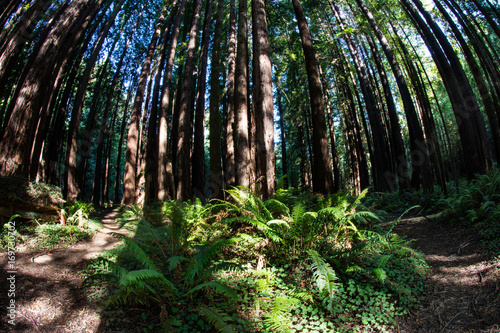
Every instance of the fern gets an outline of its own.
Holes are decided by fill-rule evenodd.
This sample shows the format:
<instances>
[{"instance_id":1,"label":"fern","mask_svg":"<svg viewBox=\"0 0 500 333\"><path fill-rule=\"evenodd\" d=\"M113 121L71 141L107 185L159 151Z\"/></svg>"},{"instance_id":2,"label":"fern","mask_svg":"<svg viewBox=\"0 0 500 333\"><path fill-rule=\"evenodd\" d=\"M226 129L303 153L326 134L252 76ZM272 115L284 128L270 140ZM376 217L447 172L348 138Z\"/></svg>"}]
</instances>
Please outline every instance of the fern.
<instances>
[{"instance_id":1,"label":"fern","mask_svg":"<svg viewBox=\"0 0 500 333\"><path fill-rule=\"evenodd\" d=\"M321 291L326 295L327 307L329 311L333 310L334 295L338 289L338 285L336 283L337 278L335 272L328 263L324 261L322 257L314 250L308 250L307 252L309 256L312 261L311 269L313 270L313 278L316 282L317 287Z\"/></svg>"},{"instance_id":2,"label":"fern","mask_svg":"<svg viewBox=\"0 0 500 333\"><path fill-rule=\"evenodd\" d=\"M220 332L227 333L234 333L235 331L231 324L227 322L233 321L231 317L225 313L216 308L204 306L205 307L199 307L196 311Z\"/></svg>"}]
</instances>

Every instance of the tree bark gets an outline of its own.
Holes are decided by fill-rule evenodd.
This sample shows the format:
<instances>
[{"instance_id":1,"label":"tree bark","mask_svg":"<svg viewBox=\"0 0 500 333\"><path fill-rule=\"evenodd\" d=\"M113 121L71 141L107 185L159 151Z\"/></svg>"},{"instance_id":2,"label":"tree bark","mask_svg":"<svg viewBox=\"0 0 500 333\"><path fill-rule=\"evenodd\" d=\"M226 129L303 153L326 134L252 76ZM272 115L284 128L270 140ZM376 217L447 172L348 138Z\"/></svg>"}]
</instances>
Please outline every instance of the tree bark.
<instances>
[{"instance_id":1,"label":"tree bark","mask_svg":"<svg viewBox=\"0 0 500 333\"><path fill-rule=\"evenodd\" d=\"M236 150L235 157L236 179L236 185L250 188L250 174L249 170L250 164L250 150L249 129L248 106L248 35L247 3L246 0L239 0L239 14L238 23L237 50L235 76L235 93L234 95L236 131Z\"/></svg>"},{"instance_id":2,"label":"tree bark","mask_svg":"<svg viewBox=\"0 0 500 333\"><path fill-rule=\"evenodd\" d=\"M183 82L181 92L181 97L179 113L179 132L177 144L177 188L176 199L184 201L191 199L192 189L191 168L190 161L192 138L192 119L191 115L192 111L193 89L195 84L194 80L195 58L196 45L202 6L202 0L196 0L194 14L189 35L189 39L187 49Z\"/></svg>"},{"instance_id":3,"label":"tree bark","mask_svg":"<svg viewBox=\"0 0 500 333\"><path fill-rule=\"evenodd\" d=\"M275 192L275 166L274 133L273 98L272 83L272 73L270 56L270 52L265 4L263 0L252 0L253 30L253 37L255 66L253 74L254 84L256 94L254 95L256 130L256 164L260 177L260 191L263 197L267 199Z\"/></svg>"},{"instance_id":4,"label":"tree bark","mask_svg":"<svg viewBox=\"0 0 500 333\"><path fill-rule=\"evenodd\" d=\"M216 33L214 37L210 83L210 116L209 120L210 162L210 189L212 198L220 199L224 199L224 178L222 160L222 128L220 109L220 73L221 51L220 42L221 44L221 34ZM219 0L218 3L215 30L216 32L222 30L224 1Z\"/></svg>"},{"instance_id":5,"label":"tree bark","mask_svg":"<svg viewBox=\"0 0 500 333\"><path fill-rule=\"evenodd\" d=\"M230 0L229 34L228 35L228 51L227 74L227 86L226 84L227 93L226 134L225 139L226 143L225 170L225 187L236 186L235 155L236 131L235 106L235 71L236 49L236 23L235 0Z\"/></svg>"},{"instance_id":6,"label":"tree bark","mask_svg":"<svg viewBox=\"0 0 500 333\"><path fill-rule=\"evenodd\" d=\"M196 100L194 139L193 155L192 160L192 170L193 190L195 195L203 201L204 201L209 194L205 192L205 111L205 99L208 53L212 21L213 4L213 0L208 0L206 6L205 16L200 54L200 59Z\"/></svg>"},{"instance_id":7,"label":"tree bark","mask_svg":"<svg viewBox=\"0 0 500 333\"><path fill-rule=\"evenodd\" d=\"M161 97L159 118L158 133L158 181L157 185L158 189L158 200L164 201L170 198L169 191L169 182L173 184L173 176L167 166L173 162L168 160L168 111L170 107L170 94L172 83L172 75L175 56L180 30L180 26L183 18L187 0L183 0L181 3L176 16L170 39L170 43L167 54L168 54L166 66L165 65L164 82Z\"/></svg>"},{"instance_id":8,"label":"tree bark","mask_svg":"<svg viewBox=\"0 0 500 333\"><path fill-rule=\"evenodd\" d=\"M137 89L131 114L130 123L127 140L126 155L124 178L124 191L122 200L122 204L127 205L135 204L137 199L136 194L137 153L139 129L141 110L143 100L150 69L157 42L165 17L165 10L162 10L150 43L148 49L142 68L138 83Z\"/></svg>"},{"instance_id":9,"label":"tree bark","mask_svg":"<svg viewBox=\"0 0 500 333\"><path fill-rule=\"evenodd\" d=\"M308 78L312 118L312 126L313 133L312 138L313 142L312 146L313 150L314 165L312 178L314 192L318 192L326 195L331 193L333 189L333 178L330 166L330 161L328 149L328 141L327 137L324 104L318 65L315 53L305 15L299 0L292 0L293 5L298 24L306 65L306 70Z\"/></svg>"}]
</instances>

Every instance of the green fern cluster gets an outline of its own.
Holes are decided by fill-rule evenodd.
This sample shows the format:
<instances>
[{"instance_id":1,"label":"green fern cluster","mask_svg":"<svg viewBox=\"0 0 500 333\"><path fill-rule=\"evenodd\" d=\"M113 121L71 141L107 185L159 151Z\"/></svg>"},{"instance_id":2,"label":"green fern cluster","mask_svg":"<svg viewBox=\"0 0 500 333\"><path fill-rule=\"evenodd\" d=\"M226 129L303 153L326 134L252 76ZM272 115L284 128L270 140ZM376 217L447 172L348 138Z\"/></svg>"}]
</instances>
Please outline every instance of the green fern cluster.
<instances>
[{"instance_id":1,"label":"green fern cluster","mask_svg":"<svg viewBox=\"0 0 500 333\"><path fill-rule=\"evenodd\" d=\"M475 179L469 183L461 186L457 194L443 201L448 207L447 215L453 221L460 221L468 225L473 227L482 238L487 248L495 254L500 254L500 170L496 169L484 175L477 175Z\"/></svg>"},{"instance_id":2,"label":"green fern cluster","mask_svg":"<svg viewBox=\"0 0 500 333\"><path fill-rule=\"evenodd\" d=\"M202 214L199 206L189 207L187 203L172 202L162 206L160 211L154 217L154 224L149 221L142 209L137 206L133 206L123 214L121 225L134 224L135 235L130 237L119 234L113 234L122 240L125 245L115 261L101 257L99 265L107 267L107 271L93 275L90 279L94 281L106 281L109 285L110 294L105 300L105 305L145 305L163 309L161 318L164 329L185 325L181 317L177 318L174 314L196 312L222 332L231 332L232 327L228 322L228 315L221 309L208 306L209 300L206 295L212 295L221 299L236 299L236 293L225 284L214 279L214 274L221 270L230 271L240 268L236 264L224 261L216 261L222 248L235 243L237 238L206 240L200 243L200 231L205 221L196 217Z\"/></svg>"}]
</instances>

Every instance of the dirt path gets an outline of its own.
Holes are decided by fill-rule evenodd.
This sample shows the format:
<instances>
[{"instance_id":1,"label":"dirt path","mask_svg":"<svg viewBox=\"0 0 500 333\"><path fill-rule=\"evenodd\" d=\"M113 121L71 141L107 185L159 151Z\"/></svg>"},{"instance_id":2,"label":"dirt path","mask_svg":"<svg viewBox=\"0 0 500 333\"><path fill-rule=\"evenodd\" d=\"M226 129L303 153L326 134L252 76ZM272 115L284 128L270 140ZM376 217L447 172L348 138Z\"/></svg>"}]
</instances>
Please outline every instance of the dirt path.
<instances>
[{"instance_id":1,"label":"dirt path","mask_svg":"<svg viewBox=\"0 0 500 333\"><path fill-rule=\"evenodd\" d=\"M0 332L24 332L28 333L43 332L51 333L64 332L96 332L100 322L99 309L94 305L89 303L83 291L79 287L83 281L78 272L85 266L85 261L102 252L116 246L120 242L111 236L111 232L125 232L119 229L115 219L118 214L117 210L107 210L102 213L103 228L98 232L92 240L82 242L64 249L58 249L48 253L36 254L21 251L16 254L15 264L17 271L15 275L15 298L16 315L14 327L8 323L9 318L6 316L3 305L9 302L7 286L8 271L6 253L0 254L1 269L0 274L0 303L2 307L0 322Z\"/></svg>"},{"instance_id":2,"label":"dirt path","mask_svg":"<svg viewBox=\"0 0 500 333\"><path fill-rule=\"evenodd\" d=\"M424 253L424 258L431 267L429 278L429 292L422 302L420 311L414 313L400 321L400 332L412 333L463 332L500 332L500 261L489 260L479 243L469 229L444 221L435 221L425 218L405 220L395 227L394 231L415 240L411 246Z\"/></svg>"}]
</instances>

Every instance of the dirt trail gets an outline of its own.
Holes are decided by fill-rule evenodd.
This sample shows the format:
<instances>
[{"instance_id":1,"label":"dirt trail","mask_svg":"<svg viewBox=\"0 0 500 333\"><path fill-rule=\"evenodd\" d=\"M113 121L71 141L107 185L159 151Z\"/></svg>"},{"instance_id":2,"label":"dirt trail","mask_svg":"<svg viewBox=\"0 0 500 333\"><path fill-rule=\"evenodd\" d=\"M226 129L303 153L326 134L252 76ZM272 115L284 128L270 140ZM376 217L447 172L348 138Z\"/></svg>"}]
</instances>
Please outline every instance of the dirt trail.
<instances>
[{"instance_id":1,"label":"dirt trail","mask_svg":"<svg viewBox=\"0 0 500 333\"><path fill-rule=\"evenodd\" d=\"M500 261L488 260L487 255L480 245L478 239L472 234L470 229L465 228L461 225L455 225L450 222L421 218L404 221L394 228L395 232L415 240L411 246L424 253L424 258L431 267L429 278L429 293L424 297L419 310L399 322L400 326L399 331L408 333L467 332L500 332Z\"/></svg>"},{"instance_id":2,"label":"dirt trail","mask_svg":"<svg viewBox=\"0 0 500 333\"><path fill-rule=\"evenodd\" d=\"M120 241L111 236L111 232L123 233L115 221L119 211L110 209L103 211L101 217L104 227L95 236L92 240L82 242L66 248L54 250L49 253L34 254L29 251L16 253L15 263L17 270L15 285L15 298L16 312L15 327L7 323L8 319L3 309L0 321L0 332L24 332L28 333L43 332L51 333L66 332L96 332L100 323L99 310L94 304L90 304L83 291L78 288L84 280L79 276L79 271L85 266L85 261L102 252L116 246ZM6 254L1 252L0 257L1 268L0 273L0 305L9 303L6 279L8 278Z\"/></svg>"}]
</instances>

